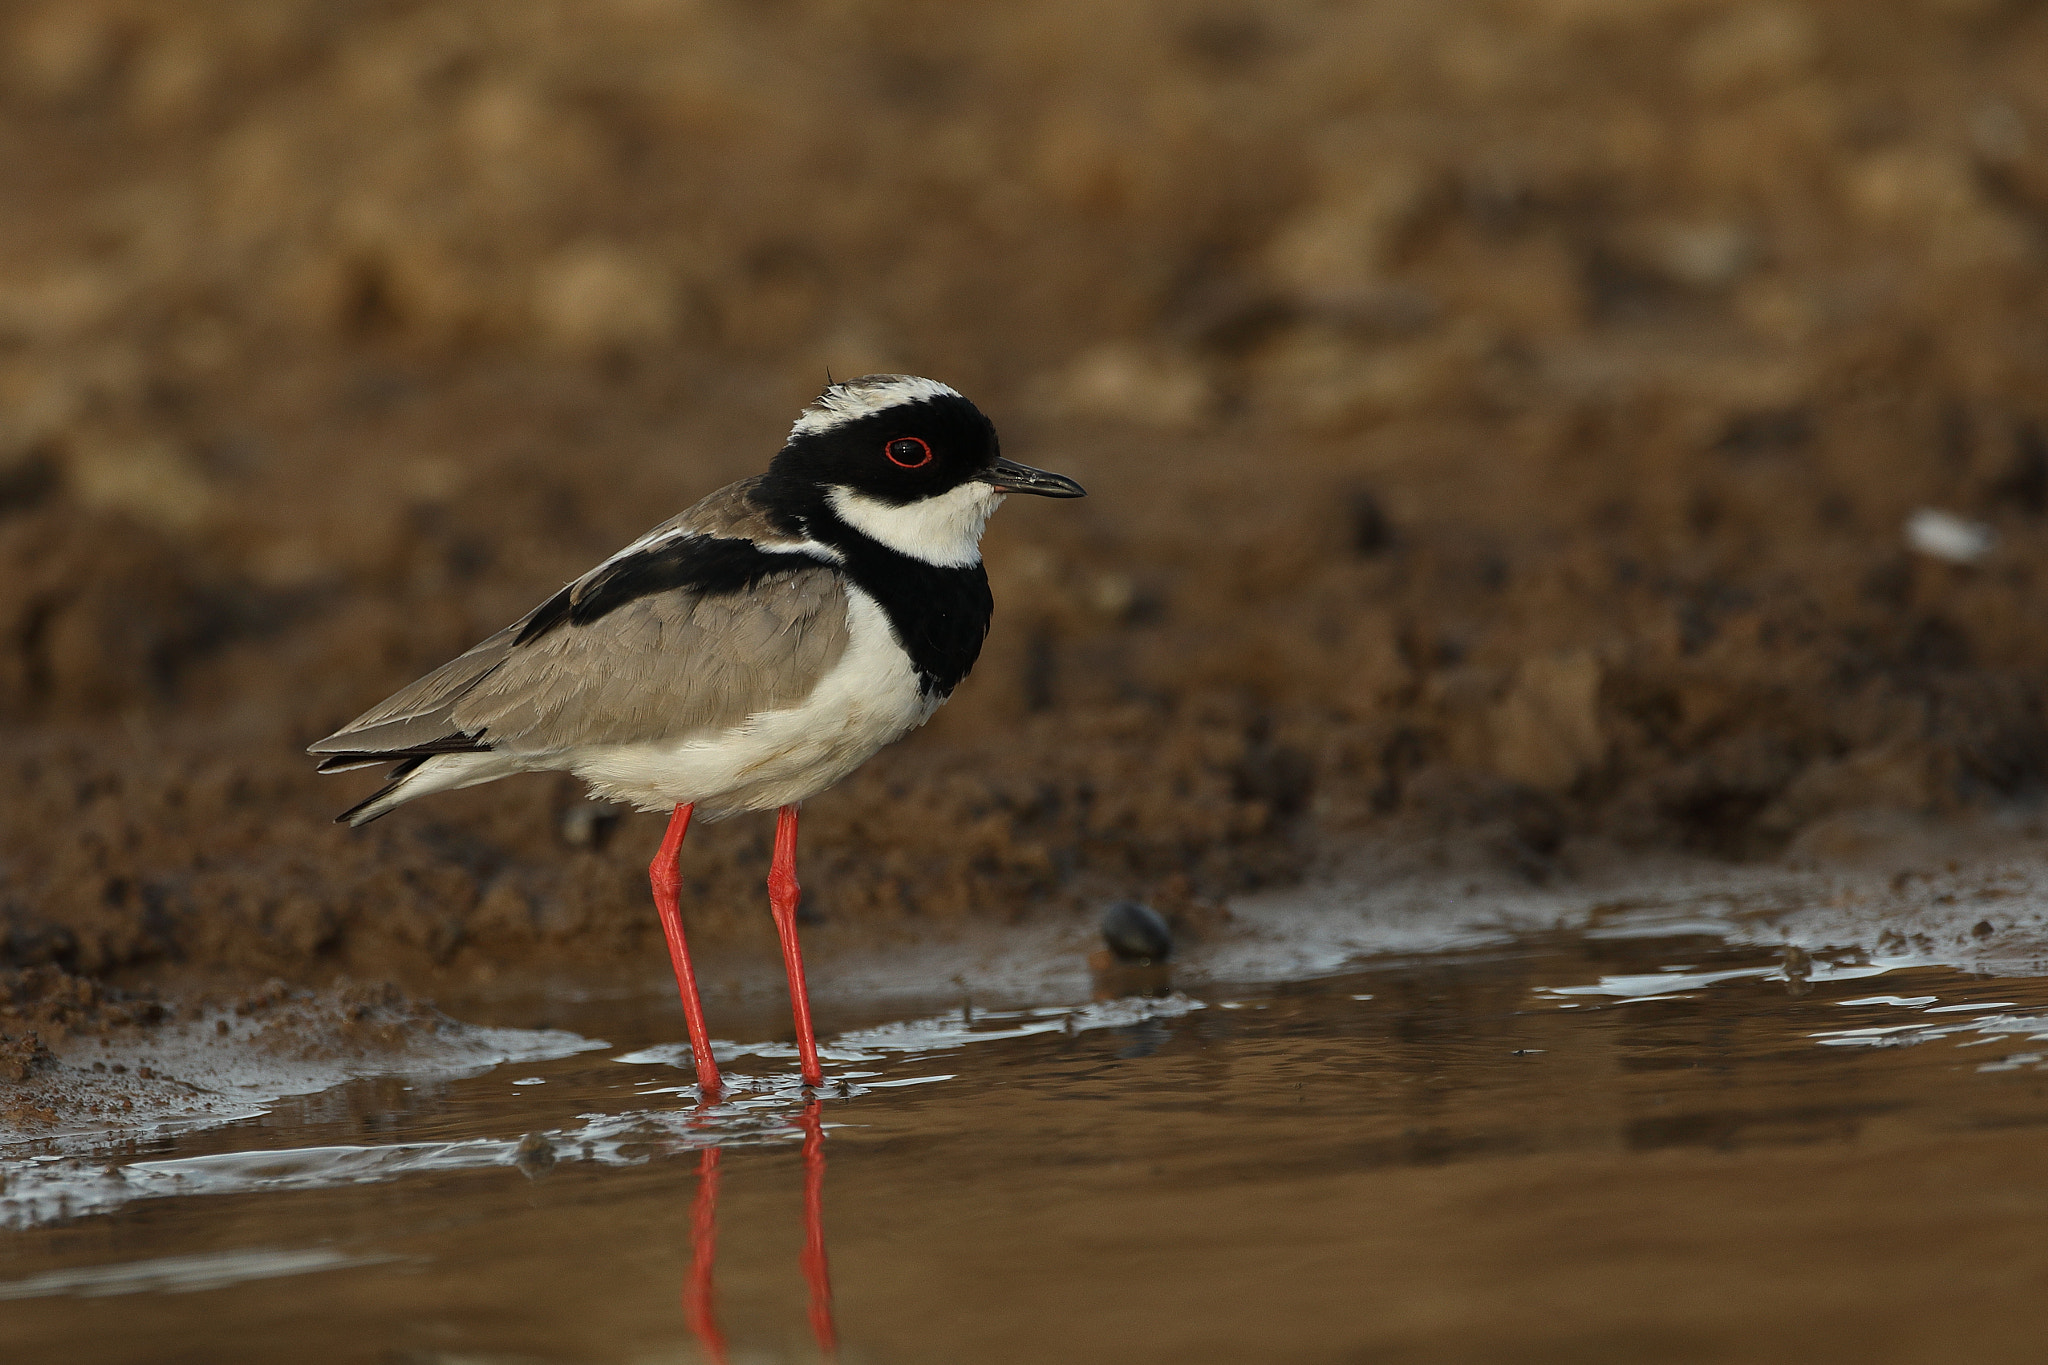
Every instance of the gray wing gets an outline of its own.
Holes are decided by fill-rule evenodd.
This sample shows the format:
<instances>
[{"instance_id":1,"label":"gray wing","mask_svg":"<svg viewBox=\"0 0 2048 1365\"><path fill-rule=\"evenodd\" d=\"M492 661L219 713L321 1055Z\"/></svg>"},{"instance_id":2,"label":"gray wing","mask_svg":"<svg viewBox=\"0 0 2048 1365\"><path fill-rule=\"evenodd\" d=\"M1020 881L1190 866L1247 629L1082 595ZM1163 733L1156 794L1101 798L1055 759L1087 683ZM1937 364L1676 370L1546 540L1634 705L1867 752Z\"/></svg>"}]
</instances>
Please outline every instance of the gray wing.
<instances>
[{"instance_id":1,"label":"gray wing","mask_svg":"<svg viewBox=\"0 0 2048 1365\"><path fill-rule=\"evenodd\" d=\"M848 632L844 584L837 571L805 555L791 555L792 568L762 576L741 592L709 592L679 585L628 597L585 624L574 614L590 595L617 590L619 566L652 560L689 537L744 538L763 550L793 550L796 544L751 500L756 478L720 490L635 542L538 608L308 748L328 772L441 753L484 752L543 754L586 745L680 739L737 724L749 715L799 703L844 653Z\"/></svg>"},{"instance_id":2,"label":"gray wing","mask_svg":"<svg viewBox=\"0 0 2048 1365\"><path fill-rule=\"evenodd\" d=\"M403 688L334 733L310 746L307 752L326 756L317 769L324 773L380 764L394 758L421 757L437 753L487 751L491 745L464 733L453 718L454 706L505 662L531 613L430 673Z\"/></svg>"},{"instance_id":3,"label":"gray wing","mask_svg":"<svg viewBox=\"0 0 2048 1365\"><path fill-rule=\"evenodd\" d=\"M449 708L456 728L485 737L496 752L553 752L581 746L676 740L724 729L758 713L800 703L840 658L849 638L844 582L835 571L817 566L766 579L744 594L705 596L678 590L650 595L611 612L589 626L558 629L514 649Z\"/></svg>"},{"instance_id":4,"label":"gray wing","mask_svg":"<svg viewBox=\"0 0 2048 1365\"><path fill-rule=\"evenodd\" d=\"M308 750L327 757L322 772L438 753L487 751L536 756L584 746L679 740L724 729L760 712L801 703L843 654L848 637L845 589L837 572L819 565L765 578L746 593L709 595L678 589L641 597L586 625L565 625L518 644L526 617L402 690Z\"/></svg>"}]
</instances>

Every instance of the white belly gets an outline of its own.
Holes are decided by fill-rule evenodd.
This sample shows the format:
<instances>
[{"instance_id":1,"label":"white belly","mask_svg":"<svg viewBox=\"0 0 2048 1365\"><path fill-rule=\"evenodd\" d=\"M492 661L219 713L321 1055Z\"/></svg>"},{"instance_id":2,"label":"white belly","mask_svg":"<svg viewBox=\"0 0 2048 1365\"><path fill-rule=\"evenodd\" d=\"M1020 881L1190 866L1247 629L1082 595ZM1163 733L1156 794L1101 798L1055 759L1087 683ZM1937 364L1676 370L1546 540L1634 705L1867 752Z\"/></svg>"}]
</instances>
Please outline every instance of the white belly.
<instances>
[{"instance_id":1,"label":"white belly","mask_svg":"<svg viewBox=\"0 0 2048 1365\"><path fill-rule=\"evenodd\" d=\"M921 694L917 675L880 606L865 593L848 584L848 645L840 660L803 702L792 708L759 713L720 733L680 741L611 746L580 751L570 769L600 796L648 810L665 810L681 803L696 803L704 819L795 803L836 783L883 747L929 719L940 700Z\"/></svg>"}]
</instances>

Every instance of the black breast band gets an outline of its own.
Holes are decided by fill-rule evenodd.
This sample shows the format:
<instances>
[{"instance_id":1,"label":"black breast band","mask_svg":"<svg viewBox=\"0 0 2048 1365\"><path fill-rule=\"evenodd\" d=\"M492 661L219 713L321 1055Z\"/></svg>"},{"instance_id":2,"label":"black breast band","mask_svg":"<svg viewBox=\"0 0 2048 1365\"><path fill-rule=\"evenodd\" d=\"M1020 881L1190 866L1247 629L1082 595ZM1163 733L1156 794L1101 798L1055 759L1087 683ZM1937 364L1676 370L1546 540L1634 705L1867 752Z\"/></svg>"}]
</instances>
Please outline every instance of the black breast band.
<instances>
[{"instance_id":1,"label":"black breast band","mask_svg":"<svg viewBox=\"0 0 2048 1365\"><path fill-rule=\"evenodd\" d=\"M978 561L969 567L933 566L862 537L836 545L845 556L844 572L852 583L877 601L887 615L897 637L918 672L924 694L948 697L974 665L988 634L994 602L984 566Z\"/></svg>"}]
</instances>

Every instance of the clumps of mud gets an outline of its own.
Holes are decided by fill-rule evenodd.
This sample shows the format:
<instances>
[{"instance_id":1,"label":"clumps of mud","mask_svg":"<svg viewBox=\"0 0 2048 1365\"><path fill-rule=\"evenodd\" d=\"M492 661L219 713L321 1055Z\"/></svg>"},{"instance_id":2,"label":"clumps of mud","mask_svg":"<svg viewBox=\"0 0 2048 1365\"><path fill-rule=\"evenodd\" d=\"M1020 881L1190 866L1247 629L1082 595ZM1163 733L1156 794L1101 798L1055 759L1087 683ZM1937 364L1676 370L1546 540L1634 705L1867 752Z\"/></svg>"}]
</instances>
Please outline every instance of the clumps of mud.
<instances>
[{"instance_id":1,"label":"clumps of mud","mask_svg":"<svg viewBox=\"0 0 2048 1365\"><path fill-rule=\"evenodd\" d=\"M340 985L321 993L295 988L275 979L264 986L215 1001L200 1000L193 1009L212 1016L216 1035L235 1038L244 1046L285 1060L306 1061L396 1053L418 1044L423 1035L432 1035L451 1022L427 1005L412 998L390 983Z\"/></svg>"},{"instance_id":2,"label":"clumps of mud","mask_svg":"<svg viewBox=\"0 0 2048 1365\"><path fill-rule=\"evenodd\" d=\"M55 1064L55 1057L38 1033L32 1030L21 1034L0 1033L0 1083L21 1084L40 1072L50 1070Z\"/></svg>"},{"instance_id":3,"label":"clumps of mud","mask_svg":"<svg viewBox=\"0 0 2048 1365\"><path fill-rule=\"evenodd\" d=\"M131 999L95 980L73 975L51 965L26 969L0 969L0 1130L55 1124L64 1114L82 1109L100 1113L106 1103L97 1097L75 1096L55 1049L81 1036L110 1037L144 1030L165 1020L166 1008L152 998Z\"/></svg>"},{"instance_id":4,"label":"clumps of mud","mask_svg":"<svg viewBox=\"0 0 2048 1365\"><path fill-rule=\"evenodd\" d=\"M166 1013L165 1007L150 995L134 996L93 979L74 975L52 965L22 969L0 968L0 1030L34 1029L57 1042L74 1035L147 1027L162 1021Z\"/></svg>"}]
</instances>

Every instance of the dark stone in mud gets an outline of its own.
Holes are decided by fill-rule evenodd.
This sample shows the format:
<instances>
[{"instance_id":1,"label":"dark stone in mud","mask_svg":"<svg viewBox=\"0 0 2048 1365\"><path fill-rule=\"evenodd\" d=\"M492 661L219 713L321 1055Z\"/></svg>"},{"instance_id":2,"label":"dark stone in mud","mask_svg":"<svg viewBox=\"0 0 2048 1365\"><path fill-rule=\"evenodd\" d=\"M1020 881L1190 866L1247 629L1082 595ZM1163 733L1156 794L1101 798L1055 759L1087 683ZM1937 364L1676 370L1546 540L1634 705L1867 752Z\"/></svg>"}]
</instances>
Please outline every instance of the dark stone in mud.
<instances>
[{"instance_id":1,"label":"dark stone in mud","mask_svg":"<svg viewBox=\"0 0 2048 1365\"><path fill-rule=\"evenodd\" d=\"M1990 488L1990 501L1995 505L2008 506L2026 515L2038 518L2048 514L2048 437L2044 437L2040 427L2032 422L2020 422L2014 432L2012 457L2006 471Z\"/></svg>"},{"instance_id":2,"label":"dark stone in mud","mask_svg":"<svg viewBox=\"0 0 2048 1365\"><path fill-rule=\"evenodd\" d=\"M551 1171L557 1162L552 1144L542 1133L530 1132L523 1137L515 1150L513 1164L530 1180L537 1179Z\"/></svg>"},{"instance_id":3,"label":"dark stone in mud","mask_svg":"<svg viewBox=\"0 0 2048 1365\"><path fill-rule=\"evenodd\" d=\"M1307 804L1314 787L1314 765L1309 756L1297 749L1284 745L1254 744L1234 772L1234 793L1240 800L1263 802L1275 817L1283 819L1300 814Z\"/></svg>"},{"instance_id":4,"label":"dark stone in mud","mask_svg":"<svg viewBox=\"0 0 2048 1365\"><path fill-rule=\"evenodd\" d=\"M1173 944L1171 930L1165 919L1149 907L1136 901L1118 901L1105 911L1101 924L1101 931L1106 944L1120 962L1137 964L1164 962L1172 955Z\"/></svg>"},{"instance_id":5,"label":"dark stone in mud","mask_svg":"<svg viewBox=\"0 0 2048 1365\"><path fill-rule=\"evenodd\" d=\"M55 493L62 479L62 472L54 452L46 448L41 448L13 461L0 465L0 518L15 512L33 510Z\"/></svg>"},{"instance_id":6,"label":"dark stone in mud","mask_svg":"<svg viewBox=\"0 0 2048 1365\"><path fill-rule=\"evenodd\" d=\"M1378 497L1368 490L1358 489L1351 492L1348 502L1350 541L1353 552L1361 558L1374 558L1384 554L1394 546L1395 538L1390 519Z\"/></svg>"}]
</instances>

